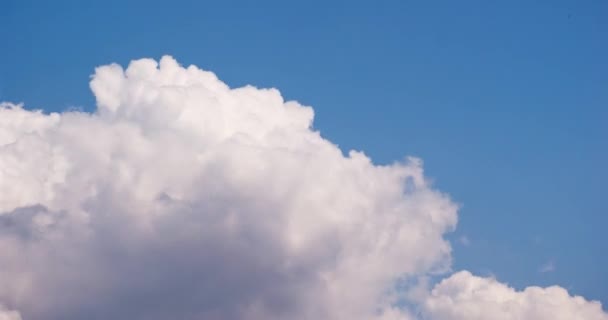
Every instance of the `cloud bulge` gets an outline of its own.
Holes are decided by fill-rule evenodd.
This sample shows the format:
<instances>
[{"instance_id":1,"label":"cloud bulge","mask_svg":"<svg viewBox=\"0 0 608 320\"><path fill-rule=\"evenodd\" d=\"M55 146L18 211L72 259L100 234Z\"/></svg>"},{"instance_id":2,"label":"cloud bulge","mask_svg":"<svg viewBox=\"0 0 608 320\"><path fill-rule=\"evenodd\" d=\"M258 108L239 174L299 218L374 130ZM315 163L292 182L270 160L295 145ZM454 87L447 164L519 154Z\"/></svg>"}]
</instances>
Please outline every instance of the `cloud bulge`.
<instances>
[{"instance_id":1,"label":"cloud bulge","mask_svg":"<svg viewBox=\"0 0 608 320\"><path fill-rule=\"evenodd\" d=\"M151 59L134 60L126 69L114 64L97 68L90 84L98 104L95 113L69 112L46 114L9 103L0 105L0 320L9 319L332 319L446 319L531 319L553 319L563 311L572 319L608 319L598 303L571 296L562 288L527 289L519 293L500 283L463 272L451 275L433 287L413 295L409 291L421 289L395 285L450 271L451 245L443 236L457 226L457 204L426 181L421 160L410 157L390 165L376 165L363 152L351 151L346 155L312 128L314 109L284 99L276 89L230 88L210 72L191 66L184 68L167 55L158 62Z\"/></svg>"}]
</instances>

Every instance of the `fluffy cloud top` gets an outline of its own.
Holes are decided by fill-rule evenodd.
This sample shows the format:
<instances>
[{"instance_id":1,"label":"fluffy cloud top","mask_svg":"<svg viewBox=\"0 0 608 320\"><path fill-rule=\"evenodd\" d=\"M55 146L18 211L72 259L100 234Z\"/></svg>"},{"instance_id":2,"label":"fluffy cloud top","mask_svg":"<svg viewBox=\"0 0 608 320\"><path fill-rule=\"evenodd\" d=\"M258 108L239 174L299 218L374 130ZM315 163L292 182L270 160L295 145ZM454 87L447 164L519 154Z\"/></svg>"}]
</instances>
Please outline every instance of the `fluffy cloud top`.
<instances>
[{"instance_id":1,"label":"fluffy cloud top","mask_svg":"<svg viewBox=\"0 0 608 320\"><path fill-rule=\"evenodd\" d=\"M406 295L394 283L449 270L451 249L443 235L455 227L457 206L445 195L433 189L424 177L420 159L411 159L386 166L375 165L363 153L352 151L345 156L339 148L311 129L313 109L283 99L276 89L230 88L211 73L192 66L184 68L168 56L158 62L148 59L133 61L126 70L115 64L98 68L90 84L99 105L95 114L72 112L48 115L8 103L0 105L0 305L0 319L19 319L18 310L24 319L333 319L415 319L401 303ZM479 278L456 274L425 295L419 306L431 319L489 319L493 316L461 311L491 299L499 290L490 290L486 298L461 298L470 287L461 285ZM573 314L590 319L606 319L597 304L565 296L563 305ZM520 319L544 319L553 313L533 313L523 310ZM524 292L521 301L537 297ZM493 311L488 306L478 312Z\"/></svg>"},{"instance_id":2,"label":"fluffy cloud top","mask_svg":"<svg viewBox=\"0 0 608 320\"><path fill-rule=\"evenodd\" d=\"M599 302L589 302L579 296L571 297L564 288L556 286L546 288L534 287L528 287L521 291L517 291L491 278L483 278L474 276L468 272L461 271L438 283L424 302L424 309L431 319L452 320L482 320L487 319L500 320L523 319L572 320L603 320L608 319L608 315L604 313Z\"/></svg>"}]
</instances>

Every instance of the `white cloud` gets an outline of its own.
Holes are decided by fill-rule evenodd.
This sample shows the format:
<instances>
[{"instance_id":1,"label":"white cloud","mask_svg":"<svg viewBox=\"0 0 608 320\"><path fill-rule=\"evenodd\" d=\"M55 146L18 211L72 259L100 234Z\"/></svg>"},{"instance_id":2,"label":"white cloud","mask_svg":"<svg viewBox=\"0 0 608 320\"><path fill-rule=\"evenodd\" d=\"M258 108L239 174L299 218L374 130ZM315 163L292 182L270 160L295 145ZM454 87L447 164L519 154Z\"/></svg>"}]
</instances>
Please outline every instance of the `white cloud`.
<instances>
[{"instance_id":1,"label":"white cloud","mask_svg":"<svg viewBox=\"0 0 608 320\"><path fill-rule=\"evenodd\" d=\"M20 316L19 312L13 310L9 310L4 307L0 304L0 320L22 320L21 316Z\"/></svg>"},{"instance_id":2,"label":"white cloud","mask_svg":"<svg viewBox=\"0 0 608 320\"><path fill-rule=\"evenodd\" d=\"M457 206L445 195L433 189L423 175L421 160L412 159L386 166L374 165L364 153L352 151L345 157L336 146L311 129L313 110L294 102L285 102L276 89L229 88L212 73L193 67L183 68L168 56L158 63L151 59L134 60L126 70L115 64L98 68L90 84L99 105L94 115L74 111L48 115L5 103L0 110L0 302L19 310L24 319L262 319L415 319L411 312L397 306L404 297L394 289L396 280L407 280L449 270L451 247L442 236L455 227Z\"/></svg>"},{"instance_id":3,"label":"white cloud","mask_svg":"<svg viewBox=\"0 0 608 320\"><path fill-rule=\"evenodd\" d=\"M423 304L424 313L429 319L448 320L481 320L489 319L498 320L523 319L546 320L607 320L608 316L602 309L598 302L589 302L579 296L570 296L566 290L557 286L545 288L535 287L528 287L521 291L517 291L491 278L483 278L474 276L468 272L463 271L455 274L437 284Z\"/></svg>"},{"instance_id":4,"label":"white cloud","mask_svg":"<svg viewBox=\"0 0 608 320\"><path fill-rule=\"evenodd\" d=\"M387 166L376 166L361 152L351 151L347 157L334 145L312 130L313 109L283 100L277 90L248 87L230 89L213 74L193 67L183 68L167 56L159 64L149 59L135 61L125 70L115 64L98 68L91 83L99 108L96 114L73 112L47 115L6 104L0 110L1 128L0 171L0 229L0 273L0 301L16 305L26 319L80 319L85 318L179 319L366 319L392 313L390 291L396 278L413 277L434 270L445 270L450 262L450 244L441 237L456 224L456 206L444 195L432 189L424 179L420 160L413 159Z\"/></svg>"}]
</instances>

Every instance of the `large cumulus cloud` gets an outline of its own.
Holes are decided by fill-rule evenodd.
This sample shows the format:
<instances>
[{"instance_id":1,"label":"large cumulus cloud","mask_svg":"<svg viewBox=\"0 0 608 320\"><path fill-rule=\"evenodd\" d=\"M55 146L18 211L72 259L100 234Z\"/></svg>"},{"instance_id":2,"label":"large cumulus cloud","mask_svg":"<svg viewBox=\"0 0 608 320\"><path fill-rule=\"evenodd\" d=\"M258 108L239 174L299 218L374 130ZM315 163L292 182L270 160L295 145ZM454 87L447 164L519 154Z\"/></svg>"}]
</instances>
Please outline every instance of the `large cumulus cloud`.
<instances>
[{"instance_id":1,"label":"large cumulus cloud","mask_svg":"<svg viewBox=\"0 0 608 320\"><path fill-rule=\"evenodd\" d=\"M0 306L0 320L4 316L27 319L409 319L458 319L449 306L477 304L477 298L452 300L468 287L445 291L446 282L408 302L408 287L395 284L450 270L450 245L442 236L455 227L457 206L445 195L433 189L425 179L420 159L411 158L386 166L375 165L364 153L352 151L346 155L312 128L313 110L292 101L285 101L277 90L246 87L231 89L212 73L191 66L185 69L168 56L158 62L148 59L133 61L126 70L117 65L98 67L90 84L99 105L96 113L68 112L48 115L5 102L0 108ZM595 304L576 298L565 298L586 308L596 308L597 320L606 316ZM458 281L459 273L444 281Z\"/></svg>"}]
</instances>

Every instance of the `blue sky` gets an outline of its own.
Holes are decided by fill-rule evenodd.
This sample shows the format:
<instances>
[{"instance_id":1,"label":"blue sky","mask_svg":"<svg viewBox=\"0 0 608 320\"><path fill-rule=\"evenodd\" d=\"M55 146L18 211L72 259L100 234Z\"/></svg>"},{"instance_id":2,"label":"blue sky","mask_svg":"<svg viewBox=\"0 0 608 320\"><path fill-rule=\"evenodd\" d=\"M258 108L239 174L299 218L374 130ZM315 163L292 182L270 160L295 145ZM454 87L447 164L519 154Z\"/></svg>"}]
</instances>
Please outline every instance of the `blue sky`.
<instances>
[{"instance_id":1,"label":"blue sky","mask_svg":"<svg viewBox=\"0 0 608 320\"><path fill-rule=\"evenodd\" d=\"M4 44L0 56L0 101L24 102L27 107L55 111L73 107L94 110L94 101L87 84L95 66L115 62L125 65L132 59L170 54L184 64L194 64L214 72L231 86L251 85L279 88L285 97L316 108L315 127L344 150L362 150L380 164L412 155L421 157L435 184L462 205L459 227L454 233L454 270L467 269L483 275L491 274L514 286L558 284L577 294L608 304L608 242L603 232L608 224L606 194L608 146L608 2L604 1L437 1L346 1L342 2L306 1L233 1L211 2L149 1L41 1L7 0L0 3L0 38ZM550 272L539 272L548 263L555 267ZM468 238L468 246L457 239Z\"/></svg>"}]
</instances>

